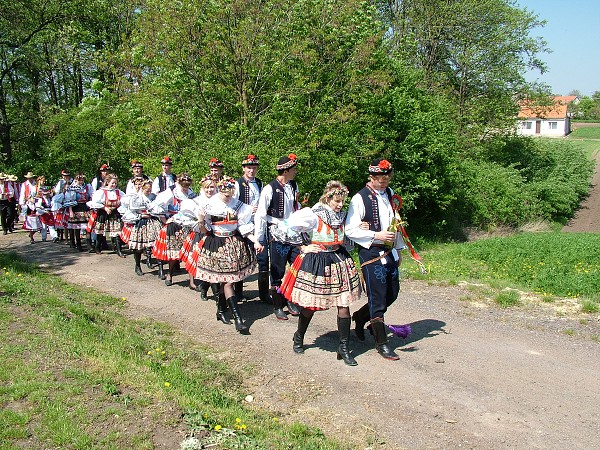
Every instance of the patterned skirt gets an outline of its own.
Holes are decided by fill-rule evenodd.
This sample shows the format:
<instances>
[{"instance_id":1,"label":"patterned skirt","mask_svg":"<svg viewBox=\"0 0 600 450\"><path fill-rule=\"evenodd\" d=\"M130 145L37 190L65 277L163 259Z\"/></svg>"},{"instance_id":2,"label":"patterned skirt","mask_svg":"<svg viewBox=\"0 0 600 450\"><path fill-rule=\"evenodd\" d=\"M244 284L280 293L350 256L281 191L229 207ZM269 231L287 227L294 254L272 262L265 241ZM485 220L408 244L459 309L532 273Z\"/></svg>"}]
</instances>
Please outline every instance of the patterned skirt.
<instances>
[{"instance_id":1,"label":"patterned skirt","mask_svg":"<svg viewBox=\"0 0 600 450\"><path fill-rule=\"evenodd\" d=\"M153 246L162 227L162 223L159 218L152 217L148 218L142 218L133 224L130 229L130 234L128 240L128 245L131 250L141 250L153 247ZM123 233L123 229L121 231L120 237Z\"/></svg>"},{"instance_id":2,"label":"patterned skirt","mask_svg":"<svg viewBox=\"0 0 600 450\"><path fill-rule=\"evenodd\" d=\"M88 207L84 204L79 204L71 208L72 216L67 208L65 215L66 224L66 228L71 229L86 229L89 218L90 212Z\"/></svg>"},{"instance_id":3,"label":"patterned skirt","mask_svg":"<svg viewBox=\"0 0 600 450\"><path fill-rule=\"evenodd\" d=\"M56 229L64 229L66 226L66 221L65 210L61 209L53 212L55 225L54 223L54 225Z\"/></svg>"},{"instance_id":4,"label":"patterned skirt","mask_svg":"<svg viewBox=\"0 0 600 450\"><path fill-rule=\"evenodd\" d=\"M54 216L50 211L39 216L41 223L46 226L50 226L54 227L55 223L55 220Z\"/></svg>"},{"instance_id":5,"label":"patterned skirt","mask_svg":"<svg viewBox=\"0 0 600 450\"><path fill-rule=\"evenodd\" d=\"M298 256L282 280L280 290L286 299L305 308L316 310L328 309L334 306L347 307L353 302L359 299L361 291L359 277L354 262L346 250L342 248L334 252L303 253Z\"/></svg>"},{"instance_id":6,"label":"patterned skirt","mask_svg":"<svg viewBox=\"0 0 600 450\"><path fill-rule=\"evenodd\" d=\"M119 236L122 226L122 222L120 213L115 208L109 216L104 209L97 209L94 214L90 214L90 218L87 225L86 230L94 231L96 234L103 235L108 238L116 237Z\"/></svg>"},{"instance_id":7,"label":"patterned skirt","mask_svg":"<svg viewBox=\"0 0 600 450\"><path fill-rule=\"evenodd\" d=\"M121 231L119 235L120 240L125 244L128 244L134 224L128 222L124 222Z\"/></svg>"},{"instance_id":8,"label":"patterned skirt","mask_svg":"<svg viewBox=\"0 0 600 450\"><path fill-rule=\"evenodd\" d=\"M26 216L24 221L23 222L22 228L25 230L32 231L37 231L41 229L42 228L42 224L38 216L34 214L32 215L28 215Z\"/></svg>"},{"instance_id":9,"label":"patterned skirt","mask_svg":"<svg viewBox=\"0 0 600 450\"><path fill-rule=\"evenodd\" d=\"M254 251L248 244L246 240L240 235L235 235L228 237L219 237L209 234L194 246L194 250L192 254L190 264L191 272L195 278L212 283L228 283L240 281L252 274L256 266L256 259Z\"/></svg>"},{"instance_id":10,"label":"patterned skirt","mask_svg":"<svg viewBox=\"0 0 600 450\"><path fill-rule=\"evenodd\" d=\"M191 230L191 227L183 227L176 223L172 222L163 226L158 233L156 240L152 249L152 256L161 261L179 261L179 256L184 240Z\"/></svg>"}]
</instances>

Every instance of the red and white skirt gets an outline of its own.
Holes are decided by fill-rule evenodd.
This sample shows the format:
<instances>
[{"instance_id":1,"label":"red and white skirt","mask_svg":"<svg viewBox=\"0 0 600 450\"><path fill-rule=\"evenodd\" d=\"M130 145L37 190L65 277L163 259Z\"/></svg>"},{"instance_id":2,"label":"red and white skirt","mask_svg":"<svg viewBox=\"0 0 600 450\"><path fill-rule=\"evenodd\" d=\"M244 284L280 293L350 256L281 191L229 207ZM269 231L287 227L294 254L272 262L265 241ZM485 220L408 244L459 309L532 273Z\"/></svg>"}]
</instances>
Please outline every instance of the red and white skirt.
<instances>
[{"instance_id":1,"label":"red and white skirt","mask_svg":"<svg viewBox=\"0 0 600 450\"><path fill-rule=\"evenodd\" d=\"M161 228L152 249L152 256L161 261L179 261L179 255L184 241L186 237L191 231L191 227L183 227L177 223L171 222Z\"/></svg>"}]
</instances>

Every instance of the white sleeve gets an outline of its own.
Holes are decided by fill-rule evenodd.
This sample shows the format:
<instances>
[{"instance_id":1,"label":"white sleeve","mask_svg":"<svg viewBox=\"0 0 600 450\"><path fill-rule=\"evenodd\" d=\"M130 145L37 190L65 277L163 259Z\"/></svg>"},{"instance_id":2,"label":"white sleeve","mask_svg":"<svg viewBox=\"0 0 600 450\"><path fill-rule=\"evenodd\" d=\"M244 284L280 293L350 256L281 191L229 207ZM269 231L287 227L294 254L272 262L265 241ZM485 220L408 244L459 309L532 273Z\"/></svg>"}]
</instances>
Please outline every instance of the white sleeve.
<instances>
[{"instance_id":1,"label":"white sleeve","mask_svg":"<svg viewBox=\"0 0 600 450\"><path fill-rule=\"evenodd\" d=\"M238 211L238 227L239 231L242 236L246 236L252 233L254 229L254 223L252 222L252 218L253 208L241 202L241 206Z\"/></svg>"},{"instance_id":2,"label":"white sleeve","mask_svg":"<svg viewBox=\"0 0 600 450\"><path fill-rule=\"evenodd\" d=\"M359 228L363 220L365 213L365 208L360 194L355 194L351 200L346 220L345 232L347 237L357 244L368 249L372 245L374 238L375 232L370 230L363 230Z\"/></svg>"},{"instance_id":3,"label":"white sleeve","mask_svg":"<svg viewBox=\"0 0 600 450\"><path fill-rule=\"evenodd\" d=\"M318 227L318 219L317 215L313 212L311 208L306 207L294 212L289 218L284 221L288 228L296 232L309 232Z\"/></svg>"},{"instance_id":4,"label":"white sleeve","mask_svg":"<svg viewBox=\"0 0 600 450\"><path fill-rule=\"evenodd\" d=\"M254 233L257 239L260 241L264 240L266 231L267 223L266 216L267 218L267 208L271 201L273 192L270 184L264 186L260 195L258 203L257 209L254 215Z\"/></svg>"}]
</instances>

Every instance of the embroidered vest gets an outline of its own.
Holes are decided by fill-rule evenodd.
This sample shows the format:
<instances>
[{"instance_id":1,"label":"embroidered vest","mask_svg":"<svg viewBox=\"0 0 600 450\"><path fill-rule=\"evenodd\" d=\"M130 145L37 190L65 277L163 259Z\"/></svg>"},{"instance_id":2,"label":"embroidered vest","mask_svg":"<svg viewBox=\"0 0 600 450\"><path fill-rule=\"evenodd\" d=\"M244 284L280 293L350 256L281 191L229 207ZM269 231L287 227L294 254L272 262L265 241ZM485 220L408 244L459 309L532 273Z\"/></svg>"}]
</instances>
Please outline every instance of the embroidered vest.
<instances>
[{"instance_id":1,"label":"embroidered vest","mask_svg":"<svg viewBox=\"0 0 600 450\"><path fill-rule=\"evenodd\" d=\"M285 211L284 210L284 198L285 193L284 188L276 178L270 184L272 188L273 193L271 201L267 209L267 215L277 218L282 219L284 218ZM288 182L291 185L293 194L294 202L294 211L298 209L297 204L298 189L297 184L294 179Z\"/></svg>"},{"instance_id":2,"label":"embroidered vest","mask_svg":"<svg viewBox=\"0 0 600 450\"><path fill-rule=\"evenodd\" d=\"M340 227L333 229L319 217L318 222L317 229L313 231L311 239L311 244L317 244L326 246L339 245L343 245L344 239L344 228L343 223Z\"/></svg>"},{"instance_id":3,"label":"embroidered vest","mask_svg":"<svg viewBox=\"0 0 600 450\"><path fill-rule=\"evenodd\" d=\"M381 225L377 199L377 193L367 186L366 186L358 192L362 199L365 209L365 214L362 221L369 223L369 229L376 232L381 231ZM388 187L385 191L391 203L391 189Z\"/></svg>"},{"instance_id":4,"label":"embroidered vest","mask_svg":"<svg viewBox=\"0 0 600 450\"><path fill-rule=\"evenodd\" d=\"M239 191L239 200L246 204L250 204L250 189L249 184L243 176L237 180ZM262 190L263 184L259 178L255 178L254 180L258 186L259 195Z\"/></svg>"}]
</instances>

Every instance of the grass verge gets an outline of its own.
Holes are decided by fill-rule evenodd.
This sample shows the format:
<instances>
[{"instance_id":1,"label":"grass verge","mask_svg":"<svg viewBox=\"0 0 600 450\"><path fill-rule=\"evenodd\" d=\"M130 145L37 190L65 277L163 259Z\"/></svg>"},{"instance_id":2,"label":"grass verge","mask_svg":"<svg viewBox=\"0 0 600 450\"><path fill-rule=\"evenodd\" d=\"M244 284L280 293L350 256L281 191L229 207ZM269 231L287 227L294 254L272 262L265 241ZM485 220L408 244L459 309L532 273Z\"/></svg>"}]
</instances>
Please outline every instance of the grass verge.
<instances>
[{"instance_id":1,"label":"grass verge","mask_svg":"<svg viewBox=\"0 0 600 450\"><path fill-rule=\"evenodd\" d=\"M22 262L13 254L0 254L0 445L2 449L35 448L122 448L151 449L159 443L163 448L179 448L316 449L339 449L347 447L325 437L320 430L297 423L285 425L278 418L249 407L243 401L246 394L242 390L242 375L218 360L214 351L184 337L166 325L152 321L126 319L122 313L125 299L119 299L64 283L60 278L41 272L31 265Z\"/></svg>"},{"instance_id":2,"label":"grass verge","mask_svg":"<svg viewBox=\"0 0 600 450\"><path fill-rule=\"evenodd\" d=\"M468 243L434 244L426 244L420 252L424 263L430 273L422 276L415 265L410 262L403 263L403 273L410 278L435 280L456 283L460 281L483 282L500 289L510 287L534 292L549 300L553 297L580 298L583 312L595 312L600 299L600 235L591 233L531 233L527 232L506 237L490 238Z\"/></svg>"}]
</instances>

